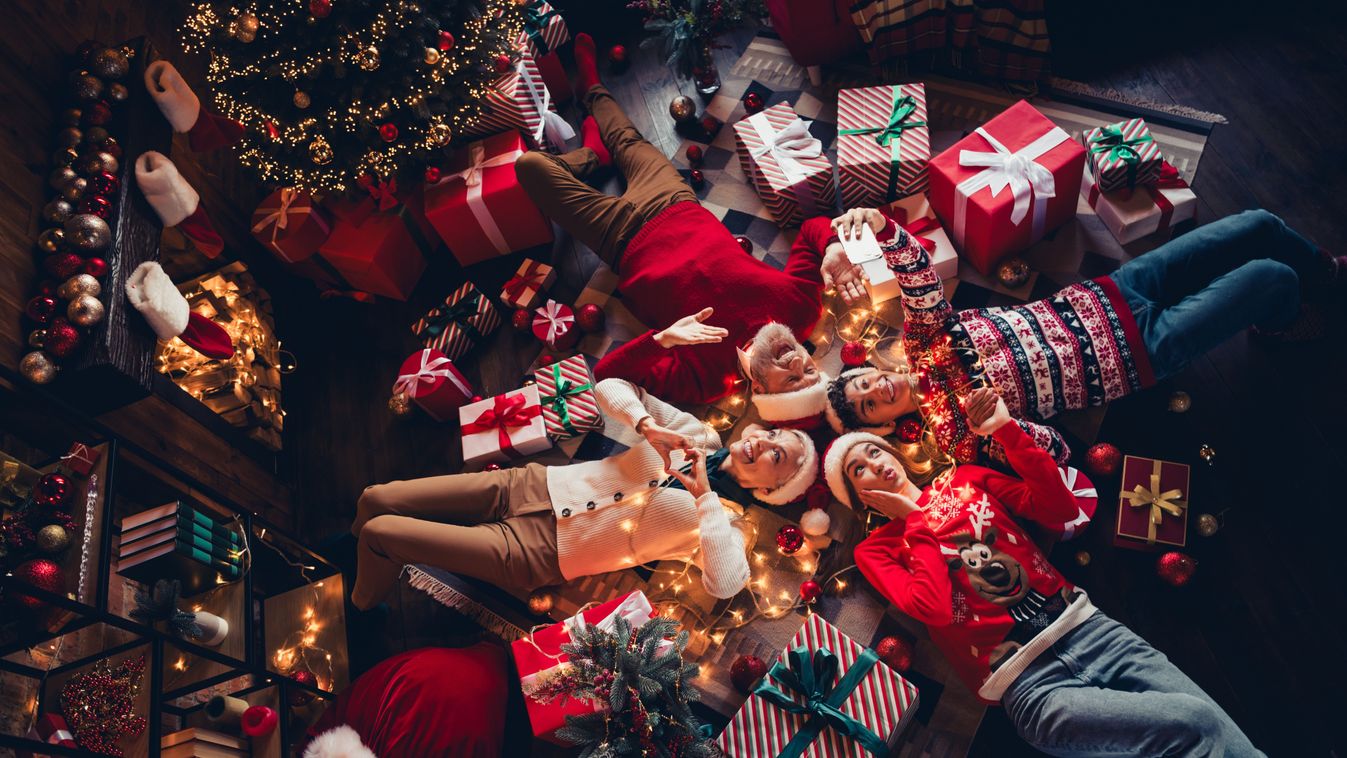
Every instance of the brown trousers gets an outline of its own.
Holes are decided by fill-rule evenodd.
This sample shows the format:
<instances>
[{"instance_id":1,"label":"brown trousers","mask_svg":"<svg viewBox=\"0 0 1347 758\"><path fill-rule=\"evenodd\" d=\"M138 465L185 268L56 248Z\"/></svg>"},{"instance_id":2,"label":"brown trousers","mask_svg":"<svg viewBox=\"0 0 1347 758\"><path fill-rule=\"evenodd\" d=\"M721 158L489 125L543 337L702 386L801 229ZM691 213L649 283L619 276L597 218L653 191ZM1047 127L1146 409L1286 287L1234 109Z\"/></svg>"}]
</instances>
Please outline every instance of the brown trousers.
<instances>
[{"instance_id":1,"label":"brown trousers","mask_svg":"<svg viewBox=\"0 0 1347 758\"><path fill-rule=\"evenodd\" d=\"M480 579L508 589L528 590L564 582L558 563L556 525L546 481L546 468L534 462L523 467L393 482L368 487L359 499L352 531L358 538L358 569L351 600L357 608L368 609L381 602L396 583L404 565L422 563Z\"/></svg>"},{"instance_id":2,"label":"brown trousers","mask_svg":"<svg viewBox=\"0 0 1347 758\"><path fill-rule=\"evenodd\" d=\"M538 151L527 152L517 160L515 166L518 179L543 214L559 223L573 237L596 252L605 263L617 271L620 255L640 228L672 204L686 200L697 201L696 195L670 161L641 135L606 88L598 84L583 95L583 102L597 122L603 142L626 180L627 190L620 196L607 195L581 180L597 167L597 157L591 148L583 147L558 156Z\"/></svg>"}]
</instances>

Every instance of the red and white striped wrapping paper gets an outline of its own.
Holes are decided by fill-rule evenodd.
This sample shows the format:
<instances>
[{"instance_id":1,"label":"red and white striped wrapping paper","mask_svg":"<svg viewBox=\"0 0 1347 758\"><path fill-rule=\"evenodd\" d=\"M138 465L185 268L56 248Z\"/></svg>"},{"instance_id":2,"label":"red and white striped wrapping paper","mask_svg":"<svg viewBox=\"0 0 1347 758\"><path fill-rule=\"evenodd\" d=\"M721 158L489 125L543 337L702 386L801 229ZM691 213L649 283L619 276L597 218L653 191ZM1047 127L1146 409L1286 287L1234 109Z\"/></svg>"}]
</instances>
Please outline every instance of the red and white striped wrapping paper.
<instances>
[{"instance_id":1,"label":"red and white striped wrapping paper","mask_svg":"<svg viewBox=\"0 0 1347 758\"><path fill-rule=\"evenodd\" d=\"M1150 137L1150 131L1143 118L1134 118L1129 120L1090 130L1082 135L1082 140L1087 152L1087 162L1101 191L1105 193L1149 185L1159 178L1164 160L1159 144L1152 138L1130 146L1138 157L1132 181L1129 185L1129 163L1121 157L1112 157L1109 150L1094 151L1095 141L1106 128L1117 128L1124 140L1131 141L1143 140Z\"/></svg>"},{"instance_id":2,"label":"red and white striped wrapping paper","mask_svg":"<svg viewBox=\"0 0 1347 758\"><path fill-rule=\"evenodd\" d=\"M583 355L576 355L535 370L534 376L542 401L542 413L547 433L555 442L577 436L586 432L600 430L604 425L603 417L598 407L593 387L594 380ZM589 385L589 389L565 396L565 404L571 428L567 429L556 407L550 400L558 395L558 378L574 387Z\"/></svg>"},{"instance_id":3,"label":"red and white striped wrapping paper","mask_svg":"<svg viewBox=\"0 0 1347 758\"><path fill-rule=\"evenodd\" d=\"M832 166L817 140L809 136L801 120L789 103L781 103L733 124L737 151L743 171L761 199L781 227L798 225L808 218L819 215L833 216L836 200L836 189L832 180ZM765 132L776 136L770 139Z\"/></svg>"},{"instance_id":4,"label":"red and white striped wrapping paper","mask_svg":"<svg viewBox=\"0 0 1347 758\"><path fill-rule=\"evenodd\" d=\"M570 39L570 33L564 18L548 3L543 0L534 0L525 4L523 11L527 18L525 26L516 39L516 49L526 49L535 59L539 59L553 52ZM542 25L538 29L533 22L535 18Z\"/></svg>"},{"instance_id":5,"label":"red and white striped wrapping paper","mask_svg":"<svg viewBox=\"0 0 1347 758\"><path fill-rule=\"evenodd\" d=\"M25 736L29 739L42 741L48 744L72 748L77 747L76 741L64 717L59 714L47 713L42 715L28 731ZM49 754L45 753L37 753L24 749L17 749L14 754L20 758L48 758Z\"/></svg>"},{"instance_id":6,"label":"red and white striped wrapping paper","mask_svg":"<svg viewBox=\"0 0 1347 758\"><path fill-rule=\"evenodd\" d=\"M487 96L489 108L463 131L463 136L486 136L517 129L525 133L535 145L544 145L556 150L563 149L567 140L574 136L574 131L560 115L555 112L550 93L544 82L537 62L527 50L521 50L513 68L495 81Z\"/></svg>"},{"instance_id":7,"label":"red and white striped wrapping paper","mask_svg":"<svg viewBox=\"0 0 1347 758\"><path fill-rule=\"evenodd\" d=\"M841 707L841 711L863 723L873 732L885 737L890 746L894 745L898 735L918 708L918 689L881 661L877 662ZM777 755L809 718L788 713L756 695L751 695L717 740L728 757L759 758ZM851 639L816 613L811 614L787 646L786 651L804 645L812 650L824 648L836 654L840 661L839 678L853 665L865 647ZM801 758L873 758L864 747L826 727L803 753Z\"/></svg>"},{"instance_id":8,"label":"red and white striped wrapping paper","mask_svg":"<svg viewBox=\"0 0 1347 758\"><path fill-rule=\"evenodd\" d=\"M422 339L423 346L439 351L451 360L458 360L477 344L477 337L471 333L473 329L482 337L495 330L501 324L501 318L489 300L477 290L471 282L466 282L444 300L444 305L436 307L412 325L412 332ZM472 329L467 329L461 324L443 319L445 311L475 295L477 304L465 321Z\"/></svg>"},{"instance_id":9,"label":"red and white striped wrapping paper","mask_svg":"<svg viewBox=\"0 0 1347 758\"><path fill-rule=\"evenodd\" d=\"M886 202L925 191L929 183L928 166L931 155L929 126L904 128L900 136L887 145L881 144L879 134L841 135L841 130L883 127L889 123L896 100L911 95L916 106L907 122L927 122L927 109L924 83L905 84L840 90L838 94L838 184L844 208L876 207Z\"/></svg>"}]
</instances>

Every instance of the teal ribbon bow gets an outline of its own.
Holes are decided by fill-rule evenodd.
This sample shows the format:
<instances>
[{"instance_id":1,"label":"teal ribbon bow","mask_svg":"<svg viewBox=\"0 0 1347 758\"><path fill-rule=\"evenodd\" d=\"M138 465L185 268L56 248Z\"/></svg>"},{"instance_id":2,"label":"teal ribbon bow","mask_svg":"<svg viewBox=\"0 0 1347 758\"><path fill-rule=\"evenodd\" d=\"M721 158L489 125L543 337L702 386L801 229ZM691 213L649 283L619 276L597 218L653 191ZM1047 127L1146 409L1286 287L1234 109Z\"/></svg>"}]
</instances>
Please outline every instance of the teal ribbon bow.
<instances>
[{"instance_id":1,"label":"teal ribbon bow","mask_svg":"<svg viewBox=\"0 0 1347 758\"><path fill-rule=\"evenodd\" d=\"M426 325L424 330L425 334L434 337L438 336L454 324L464 332L473 343L481 342L482 334L471 321L478 313L480 301L483 296L480 292L475 292L450 306L441 306L431 310L423 319Z\"/></svg>"},{"instance_id":2,"label":"teal ribbon bow","mask_svg":"<svg viewBox=\"0 0 1347 758\"><path fill-rule=\"evenodd\" d=\"M576 384L562 376L559 363L552 366L556 391L554 395L543 396L541 401L543 406L550 407L559 416L563 428L572 436L577 434L569 413L567 398L579 395L592 389L592 383Z\"/></svg>"},{"instance_id":3,"label":"teal ribbon bow","mask_svg":"<svg viewBox=\"0 0 1347 758\"><path fill-rule=\"evenodd\" d=\"M894 101L889 121L886 125L842 130L838 132L839 136L874 134L876 142L880 145L891 148L890 170L886 192L886 199L892 199L896 197L899 174L899 148L904 130L928 126L926 121L910 121L917 109L917 103L914 97L910 95L899 96L900 88L893 87Z\"/></svg>"},{"instance_id":4,"label":"teal ribbon bow","mask_svg":"<svg viewBox=\"0 0 1347 758\"><path fill-rule=\"evenodd\" d=\"M544 12L540 10L544 3L535 1L528 4L523 10L524 26L528 33L528 37L537 50L537 56L545 55L551 51L543 35L552 18L561 16L554 8Z\"/></svg>"},{"instance_id":5,"label":"teal ribbon bow","mask_svg":"<svg viewBox=\"0 0 1347 758\"><path fill-rule=\"evenodd\" d=\"M1124 139L1120 125L1103 126L1099 133L1089 139L1091 156L1103 153L1106 160L1113 161L1122 161L1127 166L1127 185L1129 189L1135 187L1137 170L1141 159L1137 146L1153 142L1152 136L1147 132L1138 137Z\"/></svg>"},{"instance_id":6,"label":"teal ribbon bow","mask_svg":"<svg viewBox=\"0 0 1347 758\"><path fill-rule=\"evenodd\" d=\"M774 663L766 678L754 688L753 694L792 714L809 716L804 725L790 740L776 758L798 758L825 728L831 728L859 743L876 758L882 758L890 752L886 741L859 721L838 709L862 681L878 660L877 654L867 647L841 678L836 678L840 664L837 654L823 649L811 650L805 645L786 652L786 660ZM768 681L780 682L788 689L807 699L803 705Z\"/></svg>"}]
</instances>

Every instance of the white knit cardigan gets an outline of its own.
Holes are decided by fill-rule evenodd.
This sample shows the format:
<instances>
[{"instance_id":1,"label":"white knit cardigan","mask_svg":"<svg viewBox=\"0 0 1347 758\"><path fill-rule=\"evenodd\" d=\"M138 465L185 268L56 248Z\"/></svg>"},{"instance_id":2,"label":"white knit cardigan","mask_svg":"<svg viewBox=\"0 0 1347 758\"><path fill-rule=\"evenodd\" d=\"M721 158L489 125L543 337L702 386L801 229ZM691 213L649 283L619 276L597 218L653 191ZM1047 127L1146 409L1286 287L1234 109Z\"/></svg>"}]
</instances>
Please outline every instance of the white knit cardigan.
<instances>
[{"instance_id":1,"label":"white knit cardigan","mask_svg":"<svg viewBox=\"0 0 1347 758\"><path fill-rule=\"evenodd\" d=\"M546 480L557 521L559 564L566 579L605 573L653 561L690 557L702 568L703 583L711 596L728 599L744 587L750 578L743 534L734 526L714 491L695 500L685 489L659 486L668 478L658 452L644 440L621 454L600 460L549 467ZM610 421L633 428L648 415L654 423L687 436L706 454L721 447L719 436L698 419L654 397L624 379L606 379L595 384L597 403ZM685 463L682 451L674 451L671 457L675 468Z\"/></svg>"}]
</instances>

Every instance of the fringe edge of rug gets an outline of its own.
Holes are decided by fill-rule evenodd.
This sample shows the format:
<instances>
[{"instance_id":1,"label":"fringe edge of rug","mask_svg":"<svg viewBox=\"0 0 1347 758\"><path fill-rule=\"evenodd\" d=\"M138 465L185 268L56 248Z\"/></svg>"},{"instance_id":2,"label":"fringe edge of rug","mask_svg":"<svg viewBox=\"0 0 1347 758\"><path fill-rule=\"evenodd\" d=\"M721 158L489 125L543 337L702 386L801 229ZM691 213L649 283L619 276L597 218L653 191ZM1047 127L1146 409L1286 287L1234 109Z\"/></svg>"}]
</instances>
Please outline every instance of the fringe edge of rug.
<instances>
[{"instance_id":1,"label":"fringe edge of rug","mask_svg":"<svg viewBox=\"0 0 1347 758\"><path fill-rule=\"evenodd\" d=\"M1091 96L1188 118L1218 124L1229 124L1228 119L1224 115L1181 105L1162 103L1126 95L1110 87L1100 87L1077 81L1053 77L1049 81L1051 88L1066 93Z\"/></svg>"},{"instance_id":2,"label":"fringe edge of rug","mask_svg":"<svg viewBox=\"0 0 1347 758\"><path fill-rule=\"evenodd\" d=\"M403 570L411 587L426 593L439 603L460 613L502 639L509 641L520 639L527 636L527 632L439 579L412 565L407 565Z\"/></svg>"}]
</instances>

